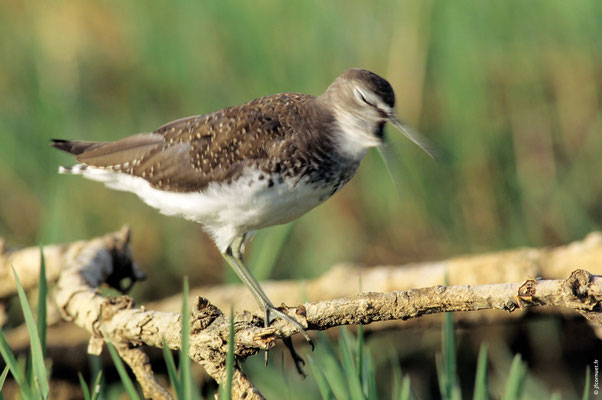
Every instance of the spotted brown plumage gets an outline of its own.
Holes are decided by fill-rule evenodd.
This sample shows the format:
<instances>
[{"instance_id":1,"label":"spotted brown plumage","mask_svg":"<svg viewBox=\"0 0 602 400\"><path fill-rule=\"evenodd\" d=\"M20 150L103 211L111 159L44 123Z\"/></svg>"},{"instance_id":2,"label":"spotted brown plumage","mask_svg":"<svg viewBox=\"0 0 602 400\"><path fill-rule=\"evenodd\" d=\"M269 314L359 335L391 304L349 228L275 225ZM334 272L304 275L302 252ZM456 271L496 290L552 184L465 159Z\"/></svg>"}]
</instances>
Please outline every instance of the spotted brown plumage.
<instances>
[{"instance_id":1,"label":"spotted brown plumage","mask_svg":"<svg viewBox=\"0 0 602 400\"><path fill-rule=\"evenodd\" d=\"M294 93L285 93L260 98L239 106L228 108L208 114L180 119L167 124L148 134L139 134L113 142L73 142L61 140L54 141L53 146L76 155L76 159L86 166L106 169L143 178L157 189L179 192L201 191L211 182L229 182L238 178L245 168L253 166L269 174L274 173L281 175L281 179L310 175L313 181L325 179L329 182L339 178L329 173L331 165L340 161L332 151L334 144L331 137L316 134L308 136L307 132L314 132L318 123L324 128L334 123L333 116L323 110L316 110L307 106L315 97Z\"/></svg>"},{"instance_id":2,"label":"spotted brown plumage","mask_svg":"<svg viewBox=\"0 0 602 400\"><path fill-rule=\"evenodd\" d=\"M72 167L60 167L60 172L82 175L87 178L103 182L111 188L133 192L148 204L167 215L180 216L201 223L225 258L253 294L265 313L264 324L268 326L273 315L282 318L294 326L307 340L311 341L300 322L275 308L244 263L242 255L243 245L253 232L264 227L288 222L301 216L327 199L351 179L368 149L382 144L385 123L390 122L409 138L430 154L428 143L398 120L394 112L395 97L391 85L383 78L369 71L352 68L337 77L322 95L316 97L304 94L286 93L263 97L238 106L227 108L208 114L180 119L167 124L150 133L139 134L112 142L90 142L55 140L52 145L76 156L79 163ZM289 339L285 340L299 368L301 362Z\"/></svg>"}]
</instances>

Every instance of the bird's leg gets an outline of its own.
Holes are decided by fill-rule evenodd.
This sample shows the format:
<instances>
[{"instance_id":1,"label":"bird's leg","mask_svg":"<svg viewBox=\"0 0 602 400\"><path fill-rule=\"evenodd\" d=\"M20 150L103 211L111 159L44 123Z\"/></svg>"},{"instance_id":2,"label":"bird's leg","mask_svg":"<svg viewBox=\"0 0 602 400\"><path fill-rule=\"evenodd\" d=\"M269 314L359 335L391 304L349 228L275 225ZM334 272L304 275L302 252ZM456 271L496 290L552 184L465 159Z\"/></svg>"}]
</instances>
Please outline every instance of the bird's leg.
<instances>
[{"instance_id":1,"label":"bird's leg","mask_svg":"<svg viewBox=\"0 0 602 400\"><path fill-rule=\"evenodd\" d=\"M277 317L281 318L295 326L307 341L311 344L313 349L313 341L299 322L276 308L269 299L246 265L243 259L241 249L244 242L244 234L235 239L223 254L223 256L239 277L250 290L258 303L265 312L264 326L269 327L273 317ZM302 371L300 363L304 363L301 357L297 354L292 345L292 341L284 341L295 362L297 369ZM266 353L266 364L267 362L267 351Z\"/></svg>"},{"instance_id":2,"label":"bird's leg","mask_svg":"<svg viewBox=\"0 0 602 400\"><path fill-rule=\"evenodd\" d=\"M238 236L232 243L223 254L223 255L226 260L246 286L248 287L260 306L265 310L269 307L274 307L273 305L256 280L242 259L241 248L244 240L244 236ZM266 318L266 327L269 326L270 321Z\"/></svg>"},{"instance_id":3,"label":"bird's leg","mask_svg":"<svg viewBox=\"0 0 602 400\"><path fill-rule=\"evenodd\" d=\"M279 310L274 306L265 293L246 265L242 257L241 248L244 240L244 236L238 236L224 253L224 257L233 268L242 281L249 287L256 300L265 312L265 327L268 327L273 319L270 314L272 314L285 320L295 326L308 342L313 342L303 327L298 321Z\"/></svg>"}]
</instances>

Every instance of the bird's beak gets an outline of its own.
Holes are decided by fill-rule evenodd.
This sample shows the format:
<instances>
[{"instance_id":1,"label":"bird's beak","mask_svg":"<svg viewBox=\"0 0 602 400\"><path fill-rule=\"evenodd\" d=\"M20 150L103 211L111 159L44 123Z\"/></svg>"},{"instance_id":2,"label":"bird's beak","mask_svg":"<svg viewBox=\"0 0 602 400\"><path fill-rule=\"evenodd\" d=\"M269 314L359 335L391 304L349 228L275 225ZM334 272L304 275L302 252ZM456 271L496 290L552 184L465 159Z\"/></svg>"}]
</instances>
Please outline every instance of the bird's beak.
<instances>
[{"instance_id":1,"label":"bird's beak","mask_svg":"<svg viewBox=\"0 0 602 400\"><path fill-rule=\"evenodd\" d=\"M413 129L404 123L394 114L389 114L389 121L405 136L410 140L417 145L430 156L437 161L437 153L434 146L430 142L430 141L419 132Z\"/></svg>"}]
</instances>

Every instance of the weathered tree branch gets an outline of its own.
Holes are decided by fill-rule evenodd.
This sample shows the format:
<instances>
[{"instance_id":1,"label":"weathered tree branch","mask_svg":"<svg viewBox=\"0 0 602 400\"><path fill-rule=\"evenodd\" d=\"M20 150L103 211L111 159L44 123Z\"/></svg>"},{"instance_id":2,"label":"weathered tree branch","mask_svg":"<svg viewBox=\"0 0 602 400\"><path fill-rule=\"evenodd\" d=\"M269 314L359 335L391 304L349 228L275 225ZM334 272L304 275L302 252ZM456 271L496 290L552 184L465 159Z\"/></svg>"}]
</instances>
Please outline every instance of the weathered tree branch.
<instances>
[{"instance_id":1,"label":"weathered tree branch","mask_svg":"<svg viewBox=\"0 0 602 400\"><path fill-rule=\"evenodd\" d=\"M410 289L420 286L444 285L446 277L449 285L502 283L519 281L528 276L550 279L561 279L567 276L578 266L585 266L594 274L602 274L602 232L592 232L584 240L553 248L527 248L456 257L443 261L415 263L400 265L363 267L351 264L338 264L319 278L303 282L288 280L262 282L262 286L269 296L287 304L296 304L302 302L304 297L316 301L349 296L360 291L360 280L362 291L381 292ZM10 267L15 268L26 290L36 287L39 274L39 247L7 250L0 244L0 299L16 294L16 287ZM237 309L255 307L255 301L251 294L241 290L241 285L232 284L194 288L190 291L191 298L201 296L209 298L221 309L228 309L232 304ZM48 282L54 282L67 264L89 241L79 241L74 243L44 246ZM181 304L181 297L177 295L150 304L154 310L174 310ZM350 284L344 285L335 284L344 279Z\"/></svg>"},{"instance_id":2,"label":"weathered tree branch","mask_svg":"<svg viewBox=\"0 0 602 400\"><path fill-rule=\"evenodd\" d=\"M384 292L444 284L446 274L450 285L517 282L528 276L550 279L560 279L567 276L578 266L586 266L593 274L602 274L602 233L594 232L581 241L554 248L527 248L475 255L455 257L445 261L417 263L400 266L385 266L363 267L347 264L336 265L319 278L306 281L262 281L262 286L270 298L286 304L299 304L306 298L316 301L349 296L361 291ZM0 251L0 298L15 294L16 288L9 266L14 265L26 288L36 287L39 268L39 248L33 247L14 251ZM235 309L253 309L257 306L251 294L238 284L231 284L196 288L191 290L191 302L194 297L201 296L208 298L220 309L229 309L232 304ZM44 246L48 278L51 283L57 279L61 270L87 242L82 241L69 244ZM488 322L499 319L516 318L515 314L487 313L462 313L456 317L465 324ZM179 309L182 296L177 295L147 304L148 309L167 311ZM427 325L439 323L437 318L422 318L411 323ZM15 333L11 342L15 345L25 345L22 340L26 336ZM75 329L70 336L70 343L77 343L76 337L82 335ZM63 336L65 328L61 327L61 332L55 336L59 342ZM49 330L49 343L53 344L53 330ZM347 284L339 285L343 279Z\"/></svg>"},{"instance_id":3,"label":"weathered tree branch","mask_svg":"<svg viewBox=\"0 0 602 400\"><path fill-rule=\"evenodd\" d=\"M130 366L142 388L145 396L155 399L172 399L172 397L168 391L158 382L152 371L148 356L139 348L131 348L129 343L125 343L116 347L121 358Z\"/></svg>"},{"instance_id":4,"label":"weathered tree branch","mask_svg":"<svg viewBox=\"0 0 602 400\"><path fill-rule=\"evenodd\" d=\"M526 248L488 253L454 257L443 261L416 263L401 265L362 267L357 265L347 264L336 265L319 278L306 281L262 281L262 286L270 298L286 304L300 304L305 298L315 301L351 296L361 291L368 292L388 292L396 290L407 290L420 287L444 285L446 281L450 285L475 285L523 281L527 277L540 277L546 279L564 279L578 267L582 267L594 274L602 275L602 232L590 233L584 240L553 248ZM239 285L219 285L221 286L200 287L190 291L191 298L198 296L206 297L221 309L229 309L231 304L236 309L254 309L256 303L250 292L246 291ZM148 304L149 308L160 310L172 310L177 308L181 302L180 294Z\"/></svg>"},{"instance_id":5,"label":"weathered tree branch","mask_svg":"<svg viewBox=\"0 0 602 400\"><path fill-rule=\"evenodd\" d=\"M163 337L171 349L179 349L181 337L181 314L134 308L133 301L126 296L110 299L101 296L96 288L105 281L111 281L115 285L123 278L138 279L143 275L131 261L128 230L123 231L86 242L78 242L77 250L63 252L64 267L59 275L55 299L65 318L91 333L90 351L98 352L103 339L101 332L116 345L121 355L134 371L147 397L169 398L169 393L156 382L145 355L137 347L143 344L160 348ZM600 301L602 297L602 278L578 269L567 279L530 279L523 283L504 283L481 285L440 286L382 293L364 293L331 300L311 302L283 310L295 317L311 330L322 330L345 324L367 324L377 321L409 319L446 311L469 311L491 309L510 311L520 308L535 306L563 307L579 312L595 322L600 320ZM202 298L197 298L192 314L190 356L201 365L220 383L226 375L225 363L229 325L227 317L215 306ZM602 258L602 236L592 235L583 242L556 250L507 252L507 257L481 256L488 260L491 268L490 274L502 274L504 260L516 264L517 257L524 261L525 267L514 281L524 280L526 276L539 276L543 257L555 266L559 265L558 260L571 254L578 260L576 264L599 271ZM278 319L270 328L264 328L260 315L243 312L235 315L235 353L239 360L274 346L277 339L296 334L295 328ZM233 387L235 397L262 398L258 391L240 369L236 368ZM412 284L419 285L418 276L428 281L450 267L449 263L460 262L452 260L445 263L435 263L420 267ZM362 273L362 286L371 290L380 281L390 284L395 271L390 269L389 274L367 277ZM475 255L460 265L483 266L483 260Z\"/></svg>"},{"instance_id":6,"label":"weathered tree branch","mask_svg":"<svg viewBox=\"0 0 602 400\"><path fill-rule=\"evenodd\" d=\"M474 311L488 309L496 309L511 312L518 308L533 306L548 306L563 307L586 313L600 310L600 302L602 298L602 277L592 275L584 270L575 270L567 280L538 280L530 279L523 283L485 285L441 286L384 293L366 293L344 298L306 304L309 328L322 330L341 325L354 324L367 324L377 321L397 319L404 320L430 314L452 311Z\"/></svg>"},{"instance_id":7,"label":"weathered tree branch","mask_svg":"<svg viewBox=\"0 0 602 400\"><path fill-rule=\"evenodd\" d=\"M144 344L161 348L163 337L171 349L179 349L181 342L181 315L174 313L147 311L143 308L133 308L133 302L129 297L105 298L96 289L103 281L112 276L125 277L137 269L127 259L129 234L123 231L90 242L71 260L71 264L63 270L57 284L55 299L66 319L87 330L93 335L90 350L98 351L97 342L102 336L116 344L120 354L134 370L146 396L152 398L170 398L169 393L155 380L146 359L134 347ZM228 334L228 321L221 312L206 301L199 301L192 315L190 352L192 359L202 364L210 375L220 382L225 376L225 356L224 347ZM245 312L237 321L237 354L243 357L256 353L259 348L273 347L273 341L255 342L254 337L259 325L259 319ZM259 392L248 380L242 371L237 368L234 375L233 392L237 397L261 398ZM244 328L238 330L238 324ZM289 328L289 335L294 332Z\"/></svg>"},{"instance_id":8,"label":"weathered tree branch","mask_svg":"<svg viewBox=\"0 0 602 400\"><path fill-rule=\"evenodd\" d=\"M116 241L117 234L110 234L100 238L78 241L71 243L43 246L47 280L50 284L59 278L61 272L86 248L95 240L103 242L112 257L119 257L123 259L124 267L132 269L132 273L126 274L135 280L141 280L145 278L146 274L131 262L131 251L128 246L122 248L123 243ZM36 246L17 249L7 249L0 238L0 299L16 294L16 285L11 268L15 269L24 289L28 290L37 287L38 283L40 264L40 248ZM125 226L118 232L123 238L129 240L129 227ZM108 276L109 283L119 284L111 280L120 278L117 276ZM122 286L122 290L128 290Z\"/></svg>"}]
</instances>

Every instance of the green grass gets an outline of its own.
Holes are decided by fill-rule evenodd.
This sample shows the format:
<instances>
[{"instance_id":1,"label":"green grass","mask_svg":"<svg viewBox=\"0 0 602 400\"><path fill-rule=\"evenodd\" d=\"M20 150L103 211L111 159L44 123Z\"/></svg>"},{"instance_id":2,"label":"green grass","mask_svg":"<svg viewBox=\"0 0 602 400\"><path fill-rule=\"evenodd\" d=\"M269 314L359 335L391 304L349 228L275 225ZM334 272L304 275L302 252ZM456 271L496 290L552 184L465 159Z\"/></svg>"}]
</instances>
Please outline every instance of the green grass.
<instances>
[{"instance_id":1,"label":"green grass","mask_svg":"<svg viewBox=\"0 0 602 400\"><path fill-rule=\"evenodd\" d=\"M46 325L38 325L34 318L24 290L14 269L13 270L13 275L17 285L19 299L25 320L30 337L31 365L31 369L29 384L33 397L47 399L49 396L49 389L47 371L44 359L45 348L42 347L41 335L45 336ZM40 279L45 280L44 268L40 268ZM39 301L45 308L45 292L43 292L44 298ZM46 316L44 311L43 316ZM42 321L45 322L45 317Z\"/></svg>"},{"instance_id":2,"label":"green grass","mask_svg":"<svg viewBox=\"0 0 602 400\"><path fill-rule=\"evenodd\" d=\"M0 352L6 365L5 372L7 367L9 369L14 379L18 386L22 397L26 399L32 398L32 389L28 381L26 380L24 366L15 359L14 355L8 345L1 330L0 331Z\"/></svg>"},{"instance_id":3,"label":"green grass","mask_svg":"<svg viewBox=\"0 0 602 400\"><path fill-rule=\"evenodd\" d=\"M488 385L488 372L487 368L488 354L488 348L487 344L482 344L480 348L478 359L477 369L474 388L473 400L488 400L490 397Z\"/></svg>"},{"instance_id":4,"label":"green grass","mask_svg":"<svg viewBox=\"0 0 602 400\"><path fill-rule=\"evenodd\" d=\"M526 376L527 370L526 366L522 360L520 354L515 354L508 377L506 384L506 389L504 394L502 398L504 400L513 400L520 399L523 391L525 378Z\"/></svg>"},{"instance_id":5,"label":"green grass","mask_svg":"<svg viewBox=\"0 0 602 400\"><path fill-rule=\"evenodd\" d=\"M590 369L589 365L587 365L585 375L585 381L582 399L584 400L588 400L590 398L589 394L590 388Z\"/></svg>"},{"instance_id":6,"label":"green grass","mask_svg":"<svg viewBox=\"0 0 602 400\"><path fill-rule=\"evenodd\" d=\"M182 334L182 338L179 361L179 367L181 390L182 399L186 400L191 399L192 393L191 361L189 356L190 344L190 321L189 292L189 286L188 279L186 276L184 279L182 295L182 326L181 330Z\"/></svg>"},{"instance_id":7,"label":"green grass","mask_svg":"<svg viewBox=\"0 0 602 400\"><path fill-rule=\"evenodd\" d=\"M179 368L177 369L171 352L164 338L163 341L163 353L169 378L177 399L182 399L186 400L195 399L200 399L201 397L191 371L191 360L189 356L190 344L190 321L189 292L189 286L188 279L185 277L183 281L182 298L182 327L181 325L182 338L181 347L178 354L179 362Z\"/></svg>"},{"instance_id":8,"label":"green grass","mask_svg":"<svg viewBox=\"0 0 602 400\"><path fill-rule=\"evenodd\" d=\"M132 380L129 376L124 364L120 357L118 352L114 345L107 339L105 337L105 343L109 351L112 360L118 373L124 388L129 398L133 400L137 400L140 399L136 386Z\"/></svg>"},{"instance_id":9,"label":"green grass","mask_svg":"<svg viewBox=\"0 0 602 400\"><path fill-rule=\"evenodd\" d=\"M3 399L2 390L3 387L6 379L10 370L10 369L9 365L6 365L1 375L0 376L0 400L2 400Z\"/></svg>"},{"instance_id":10,"label":"green grass","mask_svg":"<svg viewBox=\"0 0 602 400\"><path fill-rule=\"evenodd\" d=\"M97 375L91 390L88 387L88 385L81 374L80 372L78 376L82 389L82 393L85 400L95 400L99 399L102 391L102 371L97 374Z\"/></svg>"},{"instance_id":11,"label":"green grass","mask_svg":"<svg viewBox=\"0 0 602 400\"><path fill-rule=\"evenodd\" d=\"M322 399L367 399L374 400L386 398L397 399L413 399L417 398L413 391L410 376L402 374L396 357L393 364L388 367L390 379L389 398L382 388L376 387L376 377L379 372L372 362L372 356L363 344L363 332L358 330L358 337L354 342L347 328L339 327L338 352L330 341L323 334L319 334L318 353L310 355L310 366ZM437 360L440 399L462 399L460 380L457 371L457 361L455 339L455 328L451 314L447 312L442 332L442 352ZM506 400L520 400L525 392L524 382L529 372L517 353L508 371L504 392L502 398ZM473 400L482 399L497 398L489 392L487 345L481 344L474 382ZM363 352L363 357L357 357L359 350Z\"/></svg>"},{"instance_id":12,"label":"green grass","mask_svg":"<svg viewBox=\"0 0 602 400\"><path fill-rule=\"evenodd\" d=\"M220 386L220 398L227 399L232 399L232 382L233 378L235 357L234 332L235 332L234 325L234 310L231 306L230 313L230 326L228 338L228 349L226 363L226 377L224 381Z\"/></svg>"},{"instance_id":13,"label":"green grass","mask_svg":"<svg viewBox=\"0 0 602 400\"><path fill-rule=\"evenodd\" d=\"M168 373L169 379L173 388L178 399L183 399L183 386L180 380L180 377L176 368L172 353L168 346L167 342L163 338L163 353Z\"/></svg>"},{"instance_id":14,"label":"green grass","mask_svg":"<svg viewBox=\"0 0 602 400\"><path fill-rule=\"evenodd\" d=\"M309 356L310 366L323 399L363 399L375 394L374 378L373 373L366 374L366 369L370 369L369 354L366 354L366 349L354 342L346 328L342 326L339 330L338 352L331 342L327 340L324 334L320 333L318 337L317 347L319 351ZM364 354L358 358L360 347Z\"/></svg>"},{"instance_id":15,"label":"green grass","mask_svg":"<svg viewBox=\"0 0 602 400\"><path fill-rule=\"evenodd\" d=\"M46 275L46 266L44 254L42 245L40 247L40 277L38 287L38 299L36 311L36 324L39 340L40 338L40 349L42 360L46 355L46 340L47 318L47 311L46 307L48 290Z\"/></svg>"},{"instance_id":16,"label":"green grass","mask_svg":"<svg viewBox=\"0 0 602 400\"><path fill-rule=\"evenodd\" d=\"M437 366L439 382L439 387L442 399L451 400L461 400L461 395L457 372L457 364L456 347L453 317L453 313L444 313L444 320L442 336L442 353L437 356Z\"/></svg>"},{"instance_id":17,"label":"green grass","mask_svg":"<svg viewBox=\"0 0 602 400\"><path fill-rule=\"evenodd\" d=\"M47 290L44 255L41 248L40 253L41 258L40 265L38 297L38 322L36 323L26 295L14 268L12 270L13 276L15 280L21 309L24 317L30 341L30 355L27 369L15 357L8 345L0 329L0 352L6 365L1 380L3 385L9 369L18 386L22 397L26 399L48 399L50 391L48 380L49 370L45 362L46 314L46 306Z\"/></svg>"}]
</instances>

